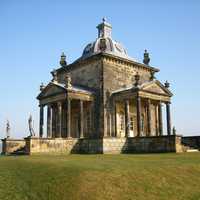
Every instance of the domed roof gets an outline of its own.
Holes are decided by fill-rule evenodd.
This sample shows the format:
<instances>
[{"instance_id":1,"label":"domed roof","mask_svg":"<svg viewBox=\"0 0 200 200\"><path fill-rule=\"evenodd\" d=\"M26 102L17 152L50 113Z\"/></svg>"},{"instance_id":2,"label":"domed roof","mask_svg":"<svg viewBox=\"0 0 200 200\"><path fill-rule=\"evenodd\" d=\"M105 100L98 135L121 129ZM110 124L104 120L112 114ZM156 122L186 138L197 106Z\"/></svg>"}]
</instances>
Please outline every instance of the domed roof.
<instances>
[{"instance_id":1,"label":"domed roof","mask_svg":"<svg viewBox=\"0 0 200 200\"><path fill-rule=\"evenodd\" d=\"M105 18L103 18L103 22L97 26L98 32L98 37L95 41L90 43L86 45L83 52L82 57L83 58L89 57L95 54L102 52L108 53L113 55L125 58L129 58L127 52L121 43L118 42L112 39L111 35L112 27L109 23L106 22Z\"/></svg>"}]
</instances>

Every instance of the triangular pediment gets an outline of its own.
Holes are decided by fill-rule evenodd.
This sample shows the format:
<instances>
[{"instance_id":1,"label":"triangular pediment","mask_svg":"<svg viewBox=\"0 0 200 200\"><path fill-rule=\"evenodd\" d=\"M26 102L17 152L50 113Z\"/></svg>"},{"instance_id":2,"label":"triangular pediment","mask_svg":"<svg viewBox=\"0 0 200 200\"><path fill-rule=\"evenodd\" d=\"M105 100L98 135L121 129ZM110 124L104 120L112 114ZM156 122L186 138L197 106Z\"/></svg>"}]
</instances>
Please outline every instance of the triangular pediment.
<instances>
[{"instance_id":1,"label":"triangular pediment","mask_svg":"<svg viewBox=\"0 0 200 200\"><path fill-rule=\"evenodd\" d=\"M163 95L172 96L172 94L163 84L156 80L148 83L146 83L140 88L144 91L145 91L158 94Z\"/></svg>"},{"instance_id":2,"label":"triangular pediment","mask_svg":"<svg viewBox=\"0 0 200 200\"><path fill-rule=\"evenodd\" d=\"M53 83L49 83L44 89L38 96L37 98L39 99L55 95L60 94L66 91L65 88L64 88L61 86L57 85Z\"/></svg>"}]
</instances>

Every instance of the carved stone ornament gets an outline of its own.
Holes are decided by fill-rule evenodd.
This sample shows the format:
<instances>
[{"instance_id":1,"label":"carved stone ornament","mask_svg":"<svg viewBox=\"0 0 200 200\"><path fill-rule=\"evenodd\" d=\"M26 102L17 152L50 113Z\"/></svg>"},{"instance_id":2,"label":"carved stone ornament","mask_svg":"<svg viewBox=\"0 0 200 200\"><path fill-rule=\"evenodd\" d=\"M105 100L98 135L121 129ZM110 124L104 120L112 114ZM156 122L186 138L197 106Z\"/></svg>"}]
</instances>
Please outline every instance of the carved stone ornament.
<instances>
[{"instance_id":1,"label":"carved stone ornament","mask_svg":"<svg viewBox=\"0 0 200 200\"><path fill-rule=\"evenodd\" d=\"M58 72L54 69L52 73L53 78L52 81L53 82L57 82L58 80L57 73Z\"/></svg>"},{"instance_id":2,"label":"carved stone ornament","mask_svg":"<svg viewBox=\"0 0 200 200\"><path fill-rule=\"evenodd\" d=\"M135 76L135 86L136 88L139 84L140 76L138 72L137 72Z\"/></svg>"},{"instance_id":3,"label":"carved stone ornament","mask_svg":"<svg viewBox=\"0 0 200 200\"><path fill-rule=\"evenodd\" d=\"M60 59L60 65L63 67L67 66L66 57L67 56L63 53L65 52L63 52Z\"/></svg>"},{"instance_id":4,"label":"carved stone ornament","mask_svg":"<svg viewBox=\"0 0 200 200\"><path fill-rule=\"evenodd\" d=\"M70 74L68 72L65 76L65 87L68 89L72 89L71 78Z\"/></svg>"},{"instance_id":5,"label":"carved stone ornament","mask_svg":"<svg viewBox=\"0 0 200 200\"><path fill-rule=\"evenodd\" d=\"M143 64L149 65L150 59L149 54L145 48L143 63L145 63Z\"/></svg>"},{"instance_id":6,"label":"carved stone ornament","mask_svg":"<svg viewBox=\"0 0 200 200\"><path fill-rule=\"evenodd\" d=\"M99 49L102 51L105 51L107 46L106 45L106 41L103 37L102 39L100 39Z\"/></svg>"}]
</instances>

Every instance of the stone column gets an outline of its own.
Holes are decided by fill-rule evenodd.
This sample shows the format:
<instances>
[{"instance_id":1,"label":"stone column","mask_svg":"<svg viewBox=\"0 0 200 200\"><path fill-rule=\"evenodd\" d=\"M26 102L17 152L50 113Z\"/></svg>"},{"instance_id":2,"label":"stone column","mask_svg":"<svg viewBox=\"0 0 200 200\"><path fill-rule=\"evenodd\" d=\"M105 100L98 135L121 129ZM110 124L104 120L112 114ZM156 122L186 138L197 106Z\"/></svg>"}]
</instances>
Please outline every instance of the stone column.
<instances>
[{"instance_id":1,"label":"stone column","mask_svg":"<svg viewBox=\"0 0 200 200\"><path fill-rule=\"evenodd\" d=\"M62 136L62 102L58 102L57 105L58 109L58 113L57 118L58 116L57 124L58 138L61 138Z\"/></svg>"},{"instance_id":2,"label":"stone column","mask_svg":"<svg viewBox=\"0 0 200 200\"><path fill-rule=\"evenodd\" d=\"M48 138L52 137L52 109L51 105L48 105L47 108L47 136Z\"/></svg>"},{"instance_id":3,"label":"stone column","mask_svg":"<svg viewBox=\"0 0 200 200\"><path fill-rule=\"evenodd\" d=\"M141 136L141 97L138 95L136 98L136 102L137 116L137 136Z\"/></svg>"},{"instance_id":4,"label":"stone column","mask_svg":"<svg viewBox=\"0 0 200 200\"><path fill-rule=\"evenodd\" d=\"M84 136L84 132L83 134L84 128L84 118L83 105L83 101L81 100L79 101L80 105L79 103L80 107L80 117L79 121L80 125L80 138L83 138Z\"/></svg>"},{"instance_id":5,"label":"stone column","mask_svg":"<svg viewBox=\"0 0 200 200\"><path fill-rule=\"evenodd\" d=\"M118 102L114 101L114 136L117 137L117 103Z\"/></svg>"},{"instance_id":6,"label":"stone column","mask_svg":"<svg viewBox=\"0 0 200 200\"><path fill-rule=\"evenodd\" d=\"M158 118L159 121L159 135L163 135L163 126L162 113L162 102L159 102L158 111L158 113L159 117L158 115L159 119Z\"/></svg>"},{"instance_id":7,"label":"stone column","mask_svg":"<svg viewBox=\"0 0 200 200\"><path fill-rule=\"evenodd\" d=\"M158 113L158 106L156 103L154 107L155 109L155 126L156 136L160 135L159 134L159 125L158 116L159 118Z\"/></svg>"},{"instance_id":8,"label":"stone column","mask_svg":"<svg viewBox=\"0 0 200 200\"><path fill-rule=\"evenodd\" d=\"M90 106L90 126L89 137L93 137L95 133L93 132L95 131L94 128L94 122L95 124L94 119L95 121L94 116L94 112L95 106L94 108L94 103L95 102L91 101Z\"/></svg>"},{"instance_id":9,"label":"stone column","mask_svg":"<svg viewBox=\"0 0 200 200\"><path fill-rule=\"evenodd\" d=\"M42 137L43 137L43 133L44 123L44 106L42 105L40 105L40 127L39 136Z\"/></svg>"},{"instance_id":10,"label":"stone column","mask_svg":"<svg viewBox=\"0 0 200 200\"><path fill-rule=\"evenodd\" d=\"M129 100L125 100L125 131L126 137L130 137L130 113L129 104Z\"/></svg>"},{"instance_id":11,"label":"stone column","mask_svg":"<svg viewBox=\"0 0 200 200\"><path fill-rule=\"evenodd\" d=\"M54 104L52 106L52 137L55 138L56 130L56 108Z\"/></svg>"},{"instance_id":12,"label":"stone column","mask_svg":"<svg viewBox=\"0 0 200 200\"><path fill-rule=\"evenodd\" d=\"M115 103L113 99L112 99L111 114L111 136L114 137L115 137Z\"/></svg>"},{"instance_id":13,"label":"stone column","mask_svg":"<svg viewBox=\"0 0 200 200\"><path fill-rule=\"evenodd\" d=\"M147 101L147 122L148 132L148 136L151 136L151 102L149 98Z\"/></svg>"},{"instance_id":14,"label":"stone column","mask_svg":"<svg viewBox=\"0 0 200 200\"><path fill-rule=\"evenodd\" d=\"M167 134L170 135L171 135L171 119L170 106L170 102L167 102L166 105L166 111L167 125Z\"/></svg>"},{"instance_id":15,"label":"stone column","mask_svg":"<svg viewBox=\"0 0 200 200\"><path fill-rule=\"evenodd\" d=\"M67 115L66 120L67 118L67 125L66 123L67 127L67 138L71 137L71 99L69 98L67 98Z\"/></svg>"}]
</instances>

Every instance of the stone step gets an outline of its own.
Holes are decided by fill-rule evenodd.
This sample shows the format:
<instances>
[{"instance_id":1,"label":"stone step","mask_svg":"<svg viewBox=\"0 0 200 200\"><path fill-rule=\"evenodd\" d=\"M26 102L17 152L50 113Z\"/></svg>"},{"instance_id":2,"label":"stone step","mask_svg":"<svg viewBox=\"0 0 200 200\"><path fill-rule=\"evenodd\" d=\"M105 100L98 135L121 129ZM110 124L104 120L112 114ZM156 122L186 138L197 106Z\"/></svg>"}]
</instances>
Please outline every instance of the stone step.
<instances>
[{"instance_id":1,"label":"stone step","mask_svg":"<svg viewBox=\"0 0 200 200\"><path fill-rule=\"evenodd\" d=\"M183 151L186 152L199 152L199 149L190 145L186 144L182 144Z\"/></svg>"},{"instance_id":2,"label":"stone step","mask_svg":"<svg viewBox=\"0 0 200 200\"><path fill-rule=\"evenodd\" d=\"M199 152L199 150L197 149L190 149L186 150L186 152Z\"/></svg>"}]
</instances>

